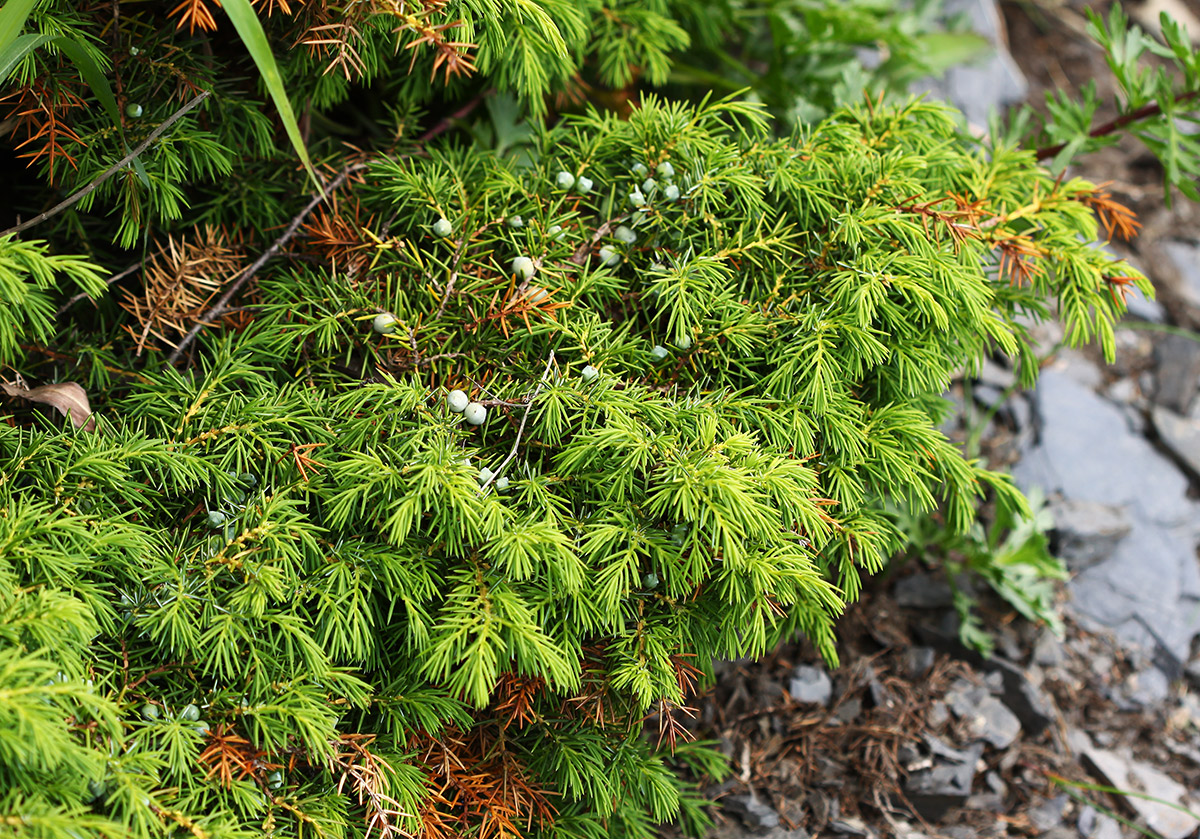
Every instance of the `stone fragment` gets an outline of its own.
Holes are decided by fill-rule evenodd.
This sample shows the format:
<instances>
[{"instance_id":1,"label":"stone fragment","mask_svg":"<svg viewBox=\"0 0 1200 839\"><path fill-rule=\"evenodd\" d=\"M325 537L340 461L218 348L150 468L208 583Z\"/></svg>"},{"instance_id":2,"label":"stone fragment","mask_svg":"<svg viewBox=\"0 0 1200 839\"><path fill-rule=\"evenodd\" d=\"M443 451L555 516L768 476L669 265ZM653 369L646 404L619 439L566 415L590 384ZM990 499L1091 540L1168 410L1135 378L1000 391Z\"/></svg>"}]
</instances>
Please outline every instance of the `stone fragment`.
<instances>
[{"instance_id":1,"label":"stone fragment","mask_svg":"<svg viewBox=\"0 0 1200 839\"><path fill-rule=\"evenodd\" d=\"M766 833L780 826L780 820L777 811L751 791L750 793L732 795L725 798L722 803L725 810L736 815L745 827L757 833Z\"/></svg>"},{"instance_id":2,"label":"stone fragment","mask_svg":"<svg viewBox=\"0 0 1200 839\"><path fill-rule=\"evenodd\" d=\"M1175 292L1183 302L1194 308L1200 308L1200 249L1195 243L1180 241L1168 241L1162 247L1167 257L1178 271L1179 279Z\"/></svg>"},{"instance_id":3,"label":"stone fragment","mask_svg":"<svg viewBox=\"0 0 1200 839\"><path fill-rule=\"evenodd\" d=\"M959 682L946 694L945 701L952 712L965 722L971 736L986 741L1001 750L1010 746L1021 733L1021 724L1016 715L999 700L990 694L986 687Z\"/></svg>"},{"instance_id":4,"label":"stone fragment","mask_svg":"<svg viewBox=\"0 0 1200 839\"><path fill-rule=\"evenodd\" d=\"M1044 800L1029 810L1027 814L1031 823L1040 835L1053 828L1063 824L1065 812L1070 800L1066 794L1061 794L1053 798Z\"/></svg>"},{"instance_id":5,"label":"stone fragment","mask_svg":"<svg viewBox=\"0 0 1200 839\"><path fill-rule=\"evenodd\" d=\"M1131 528L1108 558L1078 571L1069 584L1071 598L1067 607L1086 630L1111 629L1127 651L1140 647L1153 654L1159 668L1179 668L1188 657L1192 640L1200 630L1200 567L1195 554L1200 507L1188 497L1188 480L1175 464L1141 436L1130 432L1119 408L1055 369L1042 372L1036 398L1042 425L1037 445L1025 451L1013 472L1017 485L1027 490L1035 485L1072 501L1096 502L1124 508Z\"/></svg>"},{"instance_id":6,"label":"stone fragment","mask_svg":"<svg viewBox=\"0 0 1200 839\"><path fill-rule=\"evenodd\" d=\"M995 409L999 409L1005 400L1006 392L1002 389L995 386L984 383L980 383L975 386L972 391L972 395L975 401L984 408L991 410Z\"/></svg>"},{"instance_id":7,"label":"stone fragment","mask_svg":"<svg viewBox=\"0 0 1200 839\"><path fill-rule=\"evenodd\" d=\"M1123 835L1120 824L1117 820L1105 814L1102 814L1097 817L1095 829L1089 834L1088 839L1123 839Z\"/></svg>"},{"instance_id":8,"label":"stone fragment","mask_svg":"<svg viewBox=\"0 0 1200 839\"><path fill-rule=\"evenodd\" d=\"M1048 629L1043 629L1036 642L1032 652L1032 659L1034 663L1042 667L1053 668L1061 665L1065 659L1065 654L1061 641Z\"/></svg>"},{"instance_id":9,"label":"stone fragment","mask_svg":"<svg viewBox=\"0 0 1200 839\"><path fill-rule=\"evenodd\" d=\"M793 700L801 703L827 706L832 696L832 683L828 674L823 668L810 665L801 665L796 667L789 682L788 691Z\"/></svg>"},{"instance_id":10,"label":"stone fragment","mask_svg":"<svg viewBox=\"0 0 1200 839\"><path fill-rule=\"evenodd\" d=\"M1015 664L994 656L980 665L986 670L999 673L1003 680L1003 691L999 697L1006 707L1014 713L1026 734L1032 737L1040 735L1054 720L1056 715L1051 701L1045 692L1031 682L1023 670Z\"/></svg>"},{"instance_id":11,"label":"stone fragment","mask_svg":"<svg viewBox=\"0 0 1200 839\"><path fill-rule=\"evenodd\" d=\"M930 609L947 607L953 604L952 587L944 580L935 578L928 573L918 572L899 579L894 586L893 593L898 605L907 608L915 608Z\"/></svg>"},{"instance_id":12,"label":"stone fragment","mask_svg":"<svg viewBox=\"0 0 1200 839\"><path fill-rule=\"evenodd\" d=\"M935 754L934 765L930 768L909 774L904 786L906 796L920 815L929 822L939 821L949 809L964 804L970 795L977 763L982 755L983 743L977 743L962 752L949 751L959 759Z\"/></svg>"},{"instance_id":13,"label":"stone fragment","mask_svg":"<svg viewBox=\"0 0 1200 839\"><path fill-rule=\"evenodd\" d=\"M1195 398L1200 377L1200 343L1178 334L1166 334L1160 339L1155 348L1156 378L1155 403L1180 415L1188 414Z\"/></svg>"},{"instance_id":14,"label":"stone fragment","mask_svg":"<svg viewBox=\"0 0 1200 839\"><path fill-rule=\"evenodd\" d=\"M1187 788L1155 767L1135 759L1130 755L1092 746L1083 750L1081 756L1084 762L1104 779L1105 783L1119 789L1134 790L1185 808L1191 803L1186 800ZM1150 829L1165 839L1187 839L1200 827L1200 820L1188 814L1160 802L1126 795L1123 802L1142 819Z\"/></svg>"},{"instance_id":15,"label":"stone fragment","mask_svg":"<svg viewBox=\"0 0 1200 839\"><path fill-rule=\"evenodd\" d=\"M1145 297L1140 290L1134 289L1126 299L1127 309L1126 317L1153 323L1163 323L1166 319L1165 311L1162 305L1156 300L1151 300Z\"/></svg>"},{"instance_id":16,"label":"stone fragment","mask_svg":"<svg viewBox=\"0 0 1200 839\"><path fill-rule=\"evenodd\" d=\"M1128 405L1136 403L1140 400L1141 394L1136 382L1131 378L1121 378L1112 383L1105 392L1108 399L1117 403Z\"/></svg>"},{"instance_id":17,"label":"stone fragment","mask_svg":"<svg viewBox=\"0 0 1200 839\"><path fill-rule=\"evenodd\" d=\"M1155 406L1151 413L1153 424L1161 442L1184 466L1194 476L1200 477L1200 421L1183 417L1162 406Z\"/></svg>"},{"instance_id":18,"label":"stone fragment","mask_svg":"<svg viewBox=\"0 0 1200 839\"><path fill-rule=\"evenodd\" d=\"M851 697L839 703L838 707L828 722L831 725L836 725L849 724L858 718L862 712L862 700L858 697Z\"/></svg>"},{"instance_id":19,"label":"stone fragment","mask_svg":"<svg viewBox=\"0 0 1200 839\"><path fill-rule=\"evenodd\" d=\"M869 829L861 819L850 817L846 817L830 822L829 829L833 832L842 835L857 837L869 837L874 835L874 832Z\"/></svg>"},{"instance_id":20,"label":"stone fragment","mask_svg":"<svg viewBox=\"0 0 1200 839\"><path fill-rule=\"evenodd\" d=\"M1011 369L1000 365L989 358L983 362L977 377L978 381L1001 390L1006 390L1016 385L1016 373Z\"/></svg>"},{"instance_id":21,"label":"stone fragment","mask_svg":"<svg viewBox=\"0 0 1200 839\"><path fill-rule=\"evenodd\" d=\"M1028 451L1014 469L1014 476L1021 487L1040 485L1048 494L1057 492L1071 501L1094 501L1106 504L1136 508L1148 522L1171 525L1194 520L1196 507L1187 498L1187 481L1167 458L1158 453L1145 439L1130 433L1120 409L1054 368L1042 371L1036 393L1042 427L1039 445Z\"/></svg>"},{"instance_id":22,"label":"stone fragment","mask_svg":"<svg viewBox=\"0 0 1200 839\"><path fill-rule=\"evenodd\" d=\"M1079 839L1075 830L1064 826L1057 826L1049 829L1039 835L1038 839Z\"/></svg>"},{"instance_id":23,"label":"stone fragment","mask_svg":"<svg viewBox=\"0 0 1200 839\"><path fill-rule=\"evenodd\" d=\"M906 669L910 677L915 680L923 677L933 668L936 658L936 653L931 647L923 646L909 647L905 652L905 661Z\"/></svg>"},{"instance_id":24,"label":"stone fragment","mask_svg":"<svg viewBox=\"0 0 1200 839\"><path fill-rule=\"evenodd\" d=\"M1063 499L1048 506L1054 522L1053 532L1054 536L1055 554L1067 563L1071 570L1081 570L1104 560L1111 556L1117 545L1130 532L1131 524L1128 515L1123 507L1092 500L1077 500Z\"/></svg>"},{"instance_id":25,"label":"stone fragment","mask_svg":"<svg viewBox=\"0 0 1200 839\"><path fill-rule=\"evenodd\" d=\"M926 715L926 722L931 728L936 729L940 728L948 722L950 718L948 708L944 702L938 700L931 703L928 711Z\"/></svg>"},{"instance_id":26,"label":"stone fragment","mask_svg":"<svg viewBox=\"0 0 1200 839\"><path fill-rule=\"evenodd\" d=\"M1166 701L1170 694L1170 681L1164 673L1156 668L1152 667L1131 674L1125 685L1125 695L1136 706L1143 708L1157 707Z\"/></svg>"}]
</instances>

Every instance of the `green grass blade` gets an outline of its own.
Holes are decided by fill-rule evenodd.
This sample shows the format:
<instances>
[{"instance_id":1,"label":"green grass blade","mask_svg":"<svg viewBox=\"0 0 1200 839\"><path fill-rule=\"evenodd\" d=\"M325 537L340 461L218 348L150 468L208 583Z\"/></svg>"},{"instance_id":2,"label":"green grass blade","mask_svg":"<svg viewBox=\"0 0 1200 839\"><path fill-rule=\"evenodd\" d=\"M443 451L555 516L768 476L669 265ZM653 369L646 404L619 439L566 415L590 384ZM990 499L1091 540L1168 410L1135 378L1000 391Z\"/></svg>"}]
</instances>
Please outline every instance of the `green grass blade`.
<instances>
[{"instance_id":1,"label":"green grass blade","mask_svg":"<svg viewBox=\"0 0 1200 839\"><path fill-rule=\"evenodd\" d=\"M41 45L53 39L54 36L42 34L26 34L18 37L2 51L0 51L0 81L6 80L16 65L27 55Z\"/></svg>"},{"instance_id":2,"label":"green grass blade","mask_svg":"<svg viewBox=\"0 0 1200 839\"><path fill-rule=\"evenodd\" d=\"M8 47L16 40L23 27L28 16L36 4L36 0L7 0L0 8L0 53L7 51Z\"/></svg>"},{"instance_id":3,"label":"green grass blade","mask_svg":"<svg viewBox=\"0 0 1200 839\"><path fill-rule=\"evenodd\" d=\"M223 0L222 5L254 61L276 106L288 136L300 159L315 185L320 189L320 182L312 166L279 71L266 36L249 0Z\"/></svg>"}]
</instances>

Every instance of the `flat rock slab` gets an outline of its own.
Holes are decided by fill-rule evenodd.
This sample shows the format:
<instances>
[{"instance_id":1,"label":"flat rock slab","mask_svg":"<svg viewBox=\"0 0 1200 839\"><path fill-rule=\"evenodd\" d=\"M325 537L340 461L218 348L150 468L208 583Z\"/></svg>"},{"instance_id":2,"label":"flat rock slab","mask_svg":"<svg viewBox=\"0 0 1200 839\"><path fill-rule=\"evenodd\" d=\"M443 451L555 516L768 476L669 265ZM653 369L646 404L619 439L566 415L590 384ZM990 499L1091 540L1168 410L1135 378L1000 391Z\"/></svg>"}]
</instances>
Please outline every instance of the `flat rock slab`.
<instances>
[{"instance_id":1,"label":"flat rock slab","mask_svg":"<svg viewBox=\"0 0 1200 839\"><path fill-rule=\"evenodd\" d=\"M1186 304L1194 308L1200 308L1200 248L1194 242L1170 241L1163 245L1164 251L1179 273L1179 284L1175 291Z\"/></svg>"},{"instance_id":2,"label":"flat rock slab","mask_svg":"<svg viewBox=\"0 0 1200 839\"><path fill-rule=\"evenodd\" d=\"M1016 482L1025 491L1036 486L1069 502L1118 506L1125 512L1126 522L1114 521L1116 527L1130 526L1127 534L1117 542L1109 556L1078 572L1068 584L1072 597L1069 607L1087 626L1111 629L1128 646L1138 646L1177 667L1190 658L1190 640L1200 632L1200 567L1195 554L1200 507L1187 497L1188 480L1181 470L1140 435L1130 431L1121 410L1064 371L1053 367L1042 372L1036 395L1042 421L1041 437L1013 469Z\"/></svg>"},{"instance_id":3,"label":"flat rock slab","mask_svg":"<svg viewBox=\"0 0 1200 839\"><path fill-rule=\"evenodd\" d=\"M1082 570L1110 557L1114 553L1117 546L1130 532L1132 525L1124 507L1095 501L1064 499L1051 504L1049 508L1057 535L1057 555L1074 571Z\"/></svg>"},{"instance_id":4,"label":"flat rock slab","mask_svg":"<svg viewBox=\"0 0 1200 839\"><path fill-rule=\"evenodd\" d=\"M1183 785L1154 767L1136 760L1125 754L1090 746L1082 750L1081 757L1093 770L1102 775L1108 784L1119 789L1140 792L1185 808L1189 803L1185 799L1188 791ZM1150 829L1166 839L1185 839L1193 834L1200 825L1199 820L1166 804L1132 796L1124 796L1125 803L1142 818Z\"/></svg>"},{"instance_id":5,"label":"flat rock slab","mask_svg":"<svg viewBox=\"0 0 1200 839\"><path fill-rule=\"evenodd\" d=\"M1163 406L1155 406L1152 412L1152 421L1161 441L1179 460L1193 476L1200 476L1200 421L1185 417Z\"/></svg>"},{"instance_id":6,"label":"flat rock slab","mask_svg":"<svg viewBox=\"0 0 1200 839\"><path fill-rule=\"evenodd\" d=\"M1039 443L1028 451L1013 471L1022 486L1040 485L1048 492L1059 491L1064 498L1074 501L1090 501L1128 507L1131 516L1159 525L1172 525L1196 520L1197 506L1187 498L1188 480L1172 463L1141 436L1130 432L1122 410L1054 366L1042 371L1036 393L1042 425Z\"/></svg>"},{"instance_id":7,"label":"flat rock slab","mask_svg":"<svg viewBox=\"0 0 1200 839\"><path fill-rule=\"evenodd\" d=\"M1200 381L1200 343L1182 335L1168 334L1161 337L1155 348L1156 382L1154 402L1178 414L1187 414L1197 394L1197 386Z\"/></svg>"}]
</instances>

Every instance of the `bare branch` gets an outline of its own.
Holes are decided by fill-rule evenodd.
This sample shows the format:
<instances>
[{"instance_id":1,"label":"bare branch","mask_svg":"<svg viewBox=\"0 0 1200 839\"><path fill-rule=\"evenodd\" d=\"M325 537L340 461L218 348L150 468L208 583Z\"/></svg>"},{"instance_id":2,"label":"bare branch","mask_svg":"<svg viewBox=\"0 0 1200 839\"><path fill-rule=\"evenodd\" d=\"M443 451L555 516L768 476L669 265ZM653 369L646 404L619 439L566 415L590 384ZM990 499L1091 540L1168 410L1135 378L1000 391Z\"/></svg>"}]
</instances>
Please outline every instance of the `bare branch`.
<instances>
[{"instance_id":1,"label":"bare branch","mask_svg":"<svg viewBox=\"0 0 1200 839\"><path fill-rule=\"evenodd\" d=\"M358 163L346 167L330 182L320 194L313 196L307 205L294 217L285 230L268 249L264 252L234 280L213 306L191 328L168 358L169 363L175 363L185 350L204 327L227 312L231 300L250 278L256 274L296 233L307 216L322 202L345 182L350 175L367 168L368 164Z\"/></svg>"},{"instance_id":2,"label":"bare branch","mask_svg":"<svg viewBox=\"0 0 1200 839\"><path fill-rule=\"evenodd\" d=\"M141 267L141 262L136 262L106 280L106 285L110 286L131 274ZM80 292L67 300L57 311L57 316L61 316L73 305L83 299L90 296L85 292Z\"/></svg>"},{"instance_id":3,"label":"bare branch","mask_svg":"<svg viewBox=\"0 0 1200 839\"><path fill-rule=\"evenodd\" d=\"M46 220L71 206L88 195L142 153L172 125L207 98L211 94L207 91L203 91L173 114L153 131L148 137L131 152L83 188L52 208L27 221L23 222L0 233L0 237L21 232Z\"/></svg>"},{"instance_id":4,"label":"bare branch","mask_svg":"<svg viewBox=\"0 0 1200 839\"><path fill-rule=\"evenodd\" d=\"M493 474L480 488L480 495L486 492L488 488L503 472L505 468L515 456L521 441L531 409L545 382L555 358L554 351L551 350L543 372L534 391L525 404L525 411L522 417L512 449Z\"/></svg>"}]
</instances>

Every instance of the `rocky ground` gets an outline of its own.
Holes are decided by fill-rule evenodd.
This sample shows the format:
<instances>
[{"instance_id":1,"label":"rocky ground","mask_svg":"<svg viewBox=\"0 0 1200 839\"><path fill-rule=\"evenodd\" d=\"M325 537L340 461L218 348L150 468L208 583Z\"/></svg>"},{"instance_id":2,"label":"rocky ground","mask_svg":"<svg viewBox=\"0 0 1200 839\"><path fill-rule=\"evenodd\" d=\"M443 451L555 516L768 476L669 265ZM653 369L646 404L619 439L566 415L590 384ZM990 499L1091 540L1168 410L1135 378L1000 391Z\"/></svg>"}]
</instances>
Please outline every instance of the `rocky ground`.
<instances>
[{"instance_id":1,"label":"rocky ground","mask_svg":"<svg viewBox=\"0 0 1200 839\"><path fill-rule=\"evenodd\" d=\"M1112 247L1148 274L1158 289L1158 302L1136 299L1118 338L1117 363L1105 366L1097 350L1066 350L1052 325L1040 333L1046 361L1036 392L1014 394L1012 373L1000 363L987 366L978 380L957 383L952 393L963 410L948 431L962 438L981 429L990 463L1009 467L1023 490L1043 490L1056 521L1051 543L1072 573L1060 596L1066 630L1062 639L984 598L984 624L996 635L996 653L986 661L960 646L950 589L937 566L910 559L876 580L842 623L841 667L830 673L804 644L784 648L762 662L722 663L717 688L703 703L697 730L720 740L736 774L710 793L724 805L714 837L963 837L1049 837L1053 839L1113 839L1143 835L1184 839L1200 832L1200 781L1200 658L1194 652L1200 631L1200 398L1200 244L1199 208L1180 199L1166 206L1156 162L1131 142L1080 163L1077 174L1111 184L1113 195L1136 209L1145 227L1135 243ZM958 71L926 89L960 104L974 124L985 124L988 105L1042 100L1043 90L1107 78L1102 55L1082 36L1082 3L953 0L999 47L992 61ZM1127 8L1151 27L1159 9L1147 2ZM1176 3L1176 17L1191 15L1187 4Z\"/></svg>"}]
</instances>

